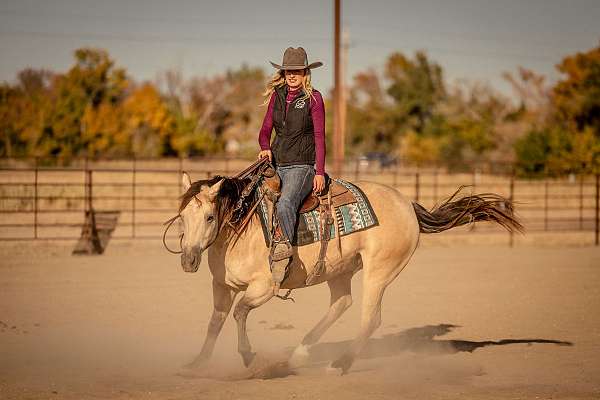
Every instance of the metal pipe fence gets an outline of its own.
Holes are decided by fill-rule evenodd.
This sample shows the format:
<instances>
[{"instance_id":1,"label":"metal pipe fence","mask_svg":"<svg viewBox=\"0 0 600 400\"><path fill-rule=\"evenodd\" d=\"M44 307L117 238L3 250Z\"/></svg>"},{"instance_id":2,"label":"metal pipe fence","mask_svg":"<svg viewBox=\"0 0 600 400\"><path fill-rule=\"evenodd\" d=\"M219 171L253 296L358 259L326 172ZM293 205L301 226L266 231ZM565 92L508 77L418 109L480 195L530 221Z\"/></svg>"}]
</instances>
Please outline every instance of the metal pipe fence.
<instances>
[{"instance_id":1,"label":"metal pipe fence","mask_svg":"<svg viewBox=\"0 0 600 400\"><path fill-rule=\"evenodd\" d=\"M181 173L186 170L193 179L205 179L217 174L231 175L247 166L251 162L243 159L218 158L174 159L88 160L68 166L47 166L37 160L32 163L0 163L0 240L77 239L80 235L86 210L121 212L113 238L139 239L160 237L163 222L175 214L182 189ZM439 168L398 167L382 168L356 159L345 165L341 178L353 181L368 180L393 186L407 197L427 207L431 207L456 191L458 187L466 185L465 193L495 192L513 200L528 232L587 232L594 237L595 244L599 245L600 183L599 176L571 176L535 179L520 179L509 173L484 173L478 170L462 173L448 173ZM490 224L483 224L469 230L480 234L500 231Z\"/></svg>"}]
</instances>

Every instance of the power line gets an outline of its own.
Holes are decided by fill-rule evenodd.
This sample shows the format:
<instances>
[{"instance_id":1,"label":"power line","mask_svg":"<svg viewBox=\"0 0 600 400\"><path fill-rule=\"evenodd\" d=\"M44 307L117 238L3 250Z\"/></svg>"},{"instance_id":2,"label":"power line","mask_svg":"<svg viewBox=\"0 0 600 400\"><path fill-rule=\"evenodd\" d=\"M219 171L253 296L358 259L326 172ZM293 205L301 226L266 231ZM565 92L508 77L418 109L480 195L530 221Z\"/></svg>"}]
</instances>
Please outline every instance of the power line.
<instances>
[{"instance_id":1,"label":"power line","mask_svg":"<svg viewBox=\"0 0 600 400\"><path fill-rule=\"evenodd\" d=\"M193 36L176 36L134 35L95 33L77 33L55 32L4 30L0 30L0 35L13 36L26 36L50 38L67 38L97 40L125 41L130 42L146 42L156 44L168 42L192 44L197 46L204 45L209 41L223 43L254 42L258 42L273 43L278 38L268 37L250 37L246 36L242 37L230 37L232 38L209 36L205 37ZM317 41L329 41L329 38L321 37L310 37L306 40Z\"/></svg>"},{"instance_id":2,"label":"power line","mask_svg":"<svg viewBox=\"0 0 600 400\"><path fill-rule=\"evenodd\" d=\"M84 14L71 12L65 13L49 12L39 13L10 10L0 10L0 15L4 15L18 17L31 17L48 19L48 17L72 19L76 18L97 20L150 22L155 23L163 23L194 24L226 26L237 26L246 23L254 26L257 22L257 18L249 19L245 16L241 19L233 22L230 15L227 21L187 16L185 17L175 17L171 16L167 18L163 17L141 16L133 15ZM295 15L294 22L303 26L308 25L322 26L322 22L316 22L314 18L308 19L298 19ZM269 25L280 23L285 26L289 23L285 20L280 20L267 18Z\"/></svg>"},{"instance_id":3,"label":"power line","mask_svg":"<svg viewBox=\"0 0 600 400\"><path fill-rule=\"evenodd\" d=\"M205 37L193 36L132 35L97 33L78 33L5 30L0 30L0 36L25 36L47 38L57 38L62 39L67 38L89 40L102 40L145 43L149 43L157 45L162 43L183 44L194 46L204 46L210 43L233 44L242 42L247 43L272 43L278 39L271 37L223 37L209 36ZM526 59L549 62L557 62L557 57L551 55L514 53L492 51L488 52L479 52L434 46L422 46L404 43L386 43L365 39L353 40L353 47L365 46L371 48L375 47L390 50L402 51L406 49L419 50L442 53L453 55L489 59ZM329 43L330 37L310 37L305 40Z\"/></svg>"}]
</instances>

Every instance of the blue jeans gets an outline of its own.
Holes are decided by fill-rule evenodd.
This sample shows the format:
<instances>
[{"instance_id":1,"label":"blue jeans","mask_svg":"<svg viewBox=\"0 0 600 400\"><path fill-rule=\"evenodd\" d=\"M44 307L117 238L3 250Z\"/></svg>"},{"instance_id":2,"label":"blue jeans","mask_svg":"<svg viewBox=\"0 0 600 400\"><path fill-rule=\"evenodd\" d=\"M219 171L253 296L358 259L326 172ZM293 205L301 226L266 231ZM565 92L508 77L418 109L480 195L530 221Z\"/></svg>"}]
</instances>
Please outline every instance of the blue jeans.
<instances>
[{"instance_id":1,"label":"blue jeans","mask_svg":"<svg viewBox=\"0 0 600 400\"><path fill-rule=\"evenodd\" d=\"M277 203L277 214L282 231L292 244L293 244L298 212L302 202L312 190L315 171L313 165L291 165L277 167L277 172L281 180L281 195Z\"/></svg>"}]
</instances>

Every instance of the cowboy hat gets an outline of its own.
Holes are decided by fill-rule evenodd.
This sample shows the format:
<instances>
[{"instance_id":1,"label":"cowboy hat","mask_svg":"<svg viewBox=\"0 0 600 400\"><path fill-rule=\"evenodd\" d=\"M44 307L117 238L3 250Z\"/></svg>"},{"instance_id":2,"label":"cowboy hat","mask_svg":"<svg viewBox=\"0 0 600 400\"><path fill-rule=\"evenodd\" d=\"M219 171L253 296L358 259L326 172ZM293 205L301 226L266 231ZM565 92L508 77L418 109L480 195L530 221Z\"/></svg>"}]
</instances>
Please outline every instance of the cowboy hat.
<instances>
[{"instance_id":1,"label":"cowboy hat","mask_svg":"<svg viewBox=\"0 0 600 400\"><path fill-rule=\"evenodd\" d=\"M282 65L280 65L270 62L275 68L282 70L295 70L310 69L319 67L323 65L322 62L314 62L308 65L308 61L306 51L301 47L294 49L293 47L289 47L284 51L283 61Z\"/></svg>"}]
</instances>

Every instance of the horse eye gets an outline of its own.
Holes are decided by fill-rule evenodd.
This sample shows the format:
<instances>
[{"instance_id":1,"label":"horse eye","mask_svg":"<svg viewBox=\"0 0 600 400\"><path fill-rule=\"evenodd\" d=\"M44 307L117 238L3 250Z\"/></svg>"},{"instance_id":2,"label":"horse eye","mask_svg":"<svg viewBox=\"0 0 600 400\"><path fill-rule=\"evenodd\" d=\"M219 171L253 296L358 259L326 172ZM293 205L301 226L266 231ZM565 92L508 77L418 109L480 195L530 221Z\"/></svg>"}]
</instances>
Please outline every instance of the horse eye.
<instances>
[{"instance_id":1,"label":"horse eye","mask_svg":"<svg viewBox=\"0 0 600 400\"><path fill-rule=\"evenodd\" d=\"M209 222L209 223L214 221L214 216L210 215L207 217L207 222Z\"/></svg>"}]
</instances>

